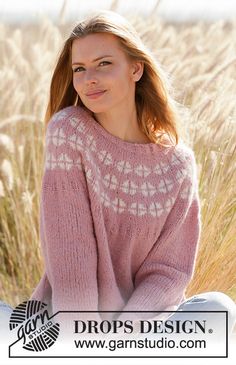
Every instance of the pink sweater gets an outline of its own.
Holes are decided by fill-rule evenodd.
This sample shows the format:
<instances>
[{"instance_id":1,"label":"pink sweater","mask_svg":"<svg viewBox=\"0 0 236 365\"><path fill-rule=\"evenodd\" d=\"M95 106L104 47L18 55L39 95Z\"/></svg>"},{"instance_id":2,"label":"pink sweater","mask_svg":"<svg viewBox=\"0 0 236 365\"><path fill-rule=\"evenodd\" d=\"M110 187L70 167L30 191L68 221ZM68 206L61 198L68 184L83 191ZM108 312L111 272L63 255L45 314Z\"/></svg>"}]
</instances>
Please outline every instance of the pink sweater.
<instances>
[{"instance_id":1,"label":"pink sweater","mask_svg":"<svg viewBox=\"0 0 236 365\"><path fill-rule=\"evenodd\" d=\"M83 107L71 106L56 113L49 121L46 138L46 156L41 195L40 216L40 234L45 266L45 272L30 299L35 299L51 303L53 313L62 310L103 310L112 311L145 310L154 311L174 310L186 299L185 290L193 275L201 228L200 205L198 192L197 167L193 151L182 142L175 147L163 147L153 143L143 144L127 142L111 134L105 129ZM150 313L134 314L100 313L99 319L110 318L128 319L143 318L152 318L155 314Z\"/></svg>"}]
</instances>

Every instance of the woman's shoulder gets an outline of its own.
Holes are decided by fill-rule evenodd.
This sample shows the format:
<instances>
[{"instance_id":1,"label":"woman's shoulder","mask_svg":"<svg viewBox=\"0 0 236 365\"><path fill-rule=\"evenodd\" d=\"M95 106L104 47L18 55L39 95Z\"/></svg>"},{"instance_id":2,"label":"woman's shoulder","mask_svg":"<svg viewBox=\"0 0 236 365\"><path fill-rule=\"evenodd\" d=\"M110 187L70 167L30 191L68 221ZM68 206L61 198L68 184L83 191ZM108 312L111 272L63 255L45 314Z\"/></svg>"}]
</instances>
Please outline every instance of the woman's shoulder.
<instances>
[{"instance_id":1,"label":"woman's shoulder","mask_svg":"<svg viewBox=\"0 0 236 365\"><path fill-rule=\"evenodd\" d=\"M192 147L183 140L181 138L178 143L178 144L170 146L165 148L165 154L172 172L175 176L178 176L190 178L191 180L196 176L197 172L197 165L194 151Z\"/></svg>"},{"instance_id":2,"label":"woman's shoulder","mask_svg":"<svg viewBox=\"0 0 236 365\"><path fill-rule=\"evenodd\" d=\"M48 123L47 128L48 129L50 130L55 128L56 127L65 127L69 125L72 127L78 127L79 123L81 126L84 121L85 123L88 117L89 119L90 115L90 114L88 110L87 110L81 106L76 106L72 105L64 108L53 114Z\"/></svg>"},{"instance_id":3,"label":"woman's shoulder","mask_svg":"<svg viewBox=\"0 0 236 365\"><path fill-rule=\"evenodd\" d=\"M81 151L85 150L87 143L87 133L90 127L88 121L89 115L86 110L79 106L69 106L64 108L53 114L49 121L47 125L46 134L46 146L50 146L51 152L56 149L60 149L63 148L64 153L68 152L71 153L74 151Z\"/></svg>"},{"instance_id":4,"label":"woman's shoulder","mask_svg":"<svg viewBox=\"0 0 236 365\"><path fill-rule=\"evenodd\" d=\"M178 144L175 147L174 153L182 158L187 161L189 161L195 159L195 156L194 151L192 147L182 140L180 140Z\"/></svg>"},{"instance_id":5,"label":"woman's shoulder","mask_svg":"<svg viewBox=\"0 0 236 365\"><path fill-rule=\"evenodd\" d=\"M195 161L195 154L193 148L182 139L179 139L178 144L174 145L170 143L168 139L167 138L165 146L163 150L166 156L173 161L175 160L183 163L184 164Z\"/></svg>"}]
</instances>

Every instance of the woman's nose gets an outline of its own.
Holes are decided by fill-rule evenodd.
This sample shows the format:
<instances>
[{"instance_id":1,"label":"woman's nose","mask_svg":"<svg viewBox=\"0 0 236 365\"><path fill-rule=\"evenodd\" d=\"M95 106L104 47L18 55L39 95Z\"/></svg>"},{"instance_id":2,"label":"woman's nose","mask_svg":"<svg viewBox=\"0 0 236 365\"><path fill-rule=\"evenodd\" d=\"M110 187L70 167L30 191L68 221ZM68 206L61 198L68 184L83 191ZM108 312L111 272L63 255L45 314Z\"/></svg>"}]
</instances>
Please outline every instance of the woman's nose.
<instances>
[{"instance_id":1,"label":"woman's nose","mask_svg":"<svg viewBox=\"0 0 236 365\"><path fill-rule=\"evenodd\" d=\"M94 71L88 71L87 69L85 77L85 82L88 84L93 83L97 83L97 81L98 81Z\"/></svg>"}]
</instances>

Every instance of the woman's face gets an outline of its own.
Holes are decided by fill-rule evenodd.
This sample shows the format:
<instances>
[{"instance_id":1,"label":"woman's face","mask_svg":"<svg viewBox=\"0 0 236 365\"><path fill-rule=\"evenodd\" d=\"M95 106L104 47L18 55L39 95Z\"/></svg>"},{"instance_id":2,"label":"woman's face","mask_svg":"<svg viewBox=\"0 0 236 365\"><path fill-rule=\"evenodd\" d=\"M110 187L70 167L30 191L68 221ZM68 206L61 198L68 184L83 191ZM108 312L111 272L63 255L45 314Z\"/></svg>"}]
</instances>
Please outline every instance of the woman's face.
<instances>
[{"instance_id":1,"label":"woman's face","mask_svg":"<svg viewBox=\"0 0 236 365\"><path fill-rule=\"evenodd\" d=\"M143 67L141 62L130 62L121 48L117 37L111 34L101 33L94 33L73 41L72 46L72 56L73 84L75 89L84 105L90 110L95 113L99 113L109 111L112 109L117 110L128 107L129 103L134 103L135 87L135 82L141 78L143 71Z\"/></svg>"}]
</instances>

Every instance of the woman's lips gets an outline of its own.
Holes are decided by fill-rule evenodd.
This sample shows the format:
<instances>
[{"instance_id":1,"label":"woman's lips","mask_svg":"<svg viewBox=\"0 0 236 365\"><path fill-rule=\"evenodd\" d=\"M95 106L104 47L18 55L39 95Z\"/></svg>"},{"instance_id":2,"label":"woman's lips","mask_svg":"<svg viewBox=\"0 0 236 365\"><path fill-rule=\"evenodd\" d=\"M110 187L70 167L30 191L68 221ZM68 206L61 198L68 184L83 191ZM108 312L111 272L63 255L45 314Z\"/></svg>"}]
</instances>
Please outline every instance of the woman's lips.
<instances>
[{"instance_id":1,"label":"woman's lips","mask_svg":"<svg viewBox=\"0 0 236 365\"><path fill-rule=\"evenodd\" d=\"M106 90L102 91L96 92L95 93L88 95L86 95L87 97L92 99L96 99L103 95L106 91Z\"/></svg>"}]
</instances>

